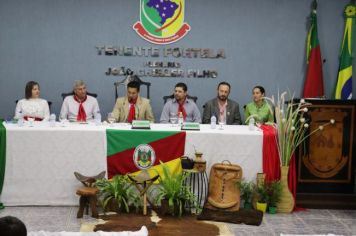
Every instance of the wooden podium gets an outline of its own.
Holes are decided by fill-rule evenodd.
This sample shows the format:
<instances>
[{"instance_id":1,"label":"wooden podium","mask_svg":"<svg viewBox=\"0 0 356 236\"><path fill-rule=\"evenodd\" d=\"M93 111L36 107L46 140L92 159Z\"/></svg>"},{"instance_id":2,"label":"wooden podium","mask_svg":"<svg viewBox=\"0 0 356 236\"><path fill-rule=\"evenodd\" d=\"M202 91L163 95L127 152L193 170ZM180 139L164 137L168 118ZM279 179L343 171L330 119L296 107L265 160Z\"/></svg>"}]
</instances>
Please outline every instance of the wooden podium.
<instances>
[{"instance_id":1,"label":"wooden podium","mask_svg":"<svg viewBox=\"0 0 356 236\"><path fill-rule=\"evenodd\" d=\"M305 101L312 104L308 108L307 120L311 127L310 130L314 130L334 118L336 124L327 126L322 130L311 136L300 146L297 155L297 206L315 208L349 208L356 209L356 188L355 184L356 160L355 118L356 112L356 100L307 100Z\"/></svg>"}]
</instances>

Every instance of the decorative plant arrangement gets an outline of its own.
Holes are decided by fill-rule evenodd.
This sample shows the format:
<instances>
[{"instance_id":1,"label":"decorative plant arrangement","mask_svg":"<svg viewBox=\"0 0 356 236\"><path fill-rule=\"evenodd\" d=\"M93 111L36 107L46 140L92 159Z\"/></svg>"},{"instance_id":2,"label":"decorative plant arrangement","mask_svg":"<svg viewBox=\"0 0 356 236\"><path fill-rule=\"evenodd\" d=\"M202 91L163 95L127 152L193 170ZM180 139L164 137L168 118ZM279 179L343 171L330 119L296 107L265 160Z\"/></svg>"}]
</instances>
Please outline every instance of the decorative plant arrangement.
<instances>
[{"instance_id":1,"label":"decorative plant arrangement","mask_svg":"<svg viewBox=\"0 0 356 236\"><path fill-rule=\"evenodd\" d=\"M261 183L263 184L257 185L256 184L255 188L257 199L256 207L258 211L259 210L263 212L266 212L267 207L268 197L267 187L266 183Z\"/></svg>"},{"instance_id":2,"label":"decorative plant arrangement","mask_svg":"<svg viewBox=\"0 0 356 236\"><path fill-rule=\"evenodd\" d=\"M261 211L266 212L268 206L269 212L269 213L273 214L276 213L276 209L277 205L281 199L282 193L282 182L280 181L273 181L269 182L264 182L258 185L254 186L255 193L257 197L257 201L256 208Z\"/></svg>"},{"instance_id":3,"label":"decorative plant arrangement","mask_svg":"<svg viewBox=\"0 0 356 236\"><path fill-rule=\"evenodd\" d=\"M237 183L238 187L240 187L241 194L241 198L244 202L244 208L249 209L253 208L252 207L252 197L254 189L254 184L255 183L244 180L241 180L243 181Z\"/></svg>"},{"instance_id":4,"label":"decorative plant arrangement","mask_svg":"<svg viewBox=\"0 0 356 236\"><path fill-rule=\"evenodd\" d=\"M159 178L159 186L150 192L156 191L155 200L157 204L161 204L161 211L163 214L168 213L175 215L181 216L183 212L186 203L190 205L191 207L198 208L196 197L190 190L189 186L185 185L184 181L187 175L179 174L173 174L170 170L167 165L161 162L162 167L163 171L163 178Z\"/></svg>"},{"instance_id":5,"label":"decorative plant arrangement","mask_svg":"<svg viewBox=\"0 0 356 236\"><path fill-rule=\"evenodd\" d=\"M95 185L99 190L98 199L102 206L104 211L111 210L118 212L122 210L129 212L130 210L130 206L132 205L138 210L141 205L141 200L138 192L130 182L127 176L119 175L115 175L110 181L104 178L96 181Z\"/></svg>"},{"instance_id":6,"label":"decorative plant arrangement","mask_svg":"<svg viewBox=\"0 0 356 236\"><path fill-rule=\"evenodd\" d=\"M277 205L280 201L282 194L283 187L281 181L274 181L266 183L267 195L268 195L267 202L269 213L273 214L276 213L277 207Z\"/></svg>"},{"instance_id":7,"label":"decorative plant arrangement","mask_svg":"<svg viewBox=\"0 0 356 236\"><path fill-rule=\"evenodd\" d=\"M335 119L332 119L328 122L320 126L316 129L311 131L309 129L309 125L304 115L308 112L307 106L312 104L310 103L306 103L304 99L302 99L298 102L294 102L293 96L286 104L285 96L288 93L284 92L280 96L277 102L274 101L274 97L270 98L266 98L273 105L275 112L276 122L274 125L278 133L277 138L277 143L281 166L289 166L290 161L296 149L305 139L319 131L321 131L327 126L335 123Z\"/></svg>"},{"instance_id":8,"label":"decorative plant arrangement","mask_svg":"<svg viewBox=\"0 0 356 236\"><path fill-rule=\"evenodd\" d=\"M323 130L326 126L334 124L336 120L332 119L314 130L309 129L310 125L305 117L308 110L307 106L312 104L306 103L304 99L302 99L298 102L294 102L293 96L286 103L285 97L287 93L283 92L275 103L274 97L270 98L265 98L274 107L276 123L272 125L276 128L277 135L276 140L280 161L281 169L281 180L283 188L282 193L281 200L277 207L279 212L283 212L287 213L292 211L294 207L294 199L288 188L287 180L290 161L299 145L310 136Z\"/></svg>"}]
</instances>

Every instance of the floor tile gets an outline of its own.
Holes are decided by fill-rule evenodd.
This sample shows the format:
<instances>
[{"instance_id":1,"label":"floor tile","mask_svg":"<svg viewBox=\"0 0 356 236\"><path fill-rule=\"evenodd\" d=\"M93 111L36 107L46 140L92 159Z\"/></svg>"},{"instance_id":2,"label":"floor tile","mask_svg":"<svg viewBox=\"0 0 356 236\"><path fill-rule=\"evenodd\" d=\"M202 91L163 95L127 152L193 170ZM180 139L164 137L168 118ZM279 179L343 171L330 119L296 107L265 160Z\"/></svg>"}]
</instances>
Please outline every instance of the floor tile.
<instances>
[{"instance_id":1,"label":"floor tile","mask_svg":"<svg viewBox=\"0 0 356 236\"><path fill-rule=\"evenodd\" d=\"M356 219L356 211L354 210L328 210L331 214L337 218L342 219Z\"/></svg>"},{"instance_id":2,"label":"floor tile","mask_svg":"<svg viewBox=\"0 0 356 236\"><path fill-rule=\"evenodd\" d=\"M13 216L19 218L24 218L30 214L28 213L32 210L28 207L5 207L5 209L0 210L0 217L3 217L8 215Z\"/></svg>"},{"instance_id":3,"label":"floor tile","mask_svg":"<svg viewBox=\"0 0 356 236\"><path fill-rule=\"evenodd\" d=\"M304 211L288 214L265 214L262 222L260 226L254 226L242 224L227 224L231 231L236 235L248 236L253 235L269 236L280 235L281 233L288 234L324 234L347 235L356 235L356 211L350 210L326 210L308 209ZM29 231L38 231L42 230L54 232L58 231L79 232L82 223L93 223L98 220L89 215L85 215L80 219L76 218L78 206L62 207L46 207L30 206L28 207L7 207L0 211L0 217L11 215L17 217L23 221Z\"/></svg>"},{"instance_id":4,"label":"floor tile","mask_svg":"<svg viewBox=\"0 0 356 236\"><path fill-rule=\"evenodd\" d=\"M294 213L296 217L298 217L302 219L329 219L333 217L333 216L328 210L320 209L306 209L305 211L301 211L296 213Z\"/></svg>"}]
</instances>

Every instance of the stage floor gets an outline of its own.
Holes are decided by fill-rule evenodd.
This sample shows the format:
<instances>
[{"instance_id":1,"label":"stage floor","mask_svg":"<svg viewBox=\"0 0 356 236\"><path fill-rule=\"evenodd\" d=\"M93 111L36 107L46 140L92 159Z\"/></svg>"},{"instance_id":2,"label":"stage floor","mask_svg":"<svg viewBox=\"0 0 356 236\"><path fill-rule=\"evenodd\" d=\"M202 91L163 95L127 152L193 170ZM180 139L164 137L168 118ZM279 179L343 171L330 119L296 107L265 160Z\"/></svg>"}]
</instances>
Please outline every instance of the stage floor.
<instances>
[{"instance_id":1,"label":"stage floor","mask_svg":"<svg viewBox=\"0 0 356 236\"><path fill-rule=\"evenodd\" d=\"M306 211L297 212L290 214L278 214L274 215L266 214L264 216L263 223L259 226L253 226L234 224L228 224L230 231L237 235L280 235L280 233L293 234L323 234L352 235L356 235L356 210L328 210L306 209ZM37 231L41 230L50 231L67 231L78 232L82 222L94 222L97 220L86 215L83 219L77 219L76 215L78 207L45 207L28 206L24 207L7 207L3 210L0 210L0 217L8 215L16 216L24 222L27 227L28 231Z\"/></svg>"}]
</instances>

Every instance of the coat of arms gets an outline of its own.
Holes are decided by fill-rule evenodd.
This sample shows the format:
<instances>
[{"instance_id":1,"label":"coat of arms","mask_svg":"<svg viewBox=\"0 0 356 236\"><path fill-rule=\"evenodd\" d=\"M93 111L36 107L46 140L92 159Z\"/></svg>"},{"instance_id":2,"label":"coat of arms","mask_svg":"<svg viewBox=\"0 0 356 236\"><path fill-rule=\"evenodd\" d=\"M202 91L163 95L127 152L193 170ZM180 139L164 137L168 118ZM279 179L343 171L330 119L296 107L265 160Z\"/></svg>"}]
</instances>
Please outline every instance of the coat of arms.
<instances>
[{"instance_id":1,"label":"coat of arms","mask_svg":"<svg viewBox=\"0 0 356 236\"><path fill-rule=\"evenodd\" d=\"M146 144L142 144L138 146L137 146L134 152L133 157L134 165L135 163L136 167L142 170L148 169L149 168L153 165L154 165L156 157L153 149L150 145Z\"/></svg>"},{"instance_id":2,"label":"coat of arms","mask_svg":"<svg viewBox=\"0 0 356 236\"><path fill-rule=\"evenodd\" d=\"M177 41L186 35L189 30L190 30L190 26L186 23L184 23L184 12L185 0L140 0L140 21L136 22L133 26L134 30L143 38L148 41L155 44L169 44Z\"/></svg>"},{"instance_id":3,"label":"coat of arms","mask_svg":"<svg viewBox=\"0 0 356 236\"><path fill-rule=\"evenodd\" d=\"M329 118L335 118L335 124L313 136L311 136L306 148L310 151L302 155L302 162L311 174L320 179L318 181L314 180L314 182L344 182L340 180L331 179L334 177L344 168L348 165L351 160L349 156L343 152L343 142L345 142L343 134L344 126L342 121L347 114L344 112L331 110L326 108L316 108L315 110L311 110L309 113L313 121L311 124L311 130L316 129ZM308 182L308 180L301 180L304 182Z\"/></svg>"}]
</instances>

